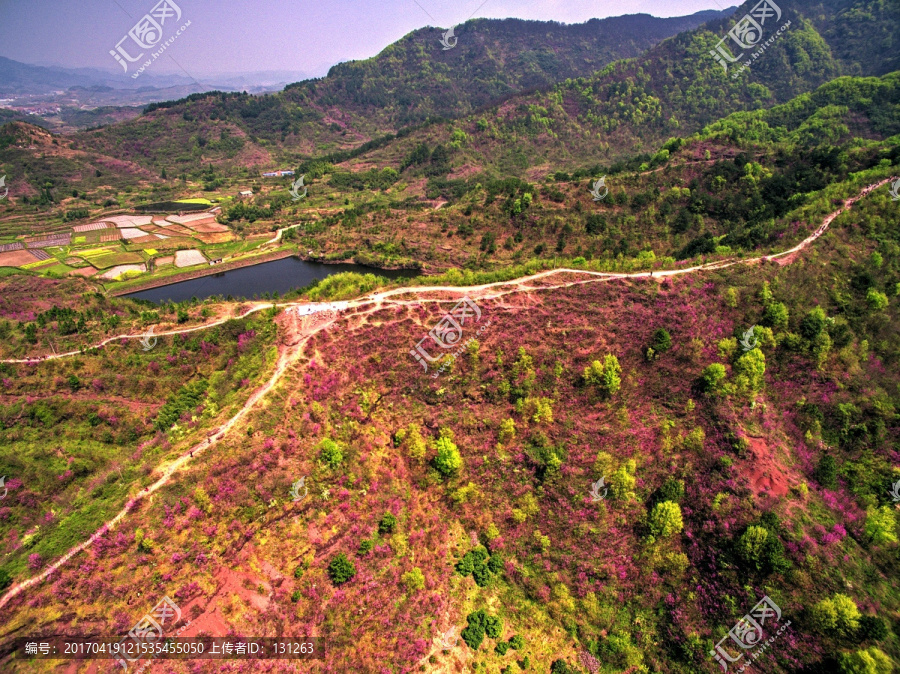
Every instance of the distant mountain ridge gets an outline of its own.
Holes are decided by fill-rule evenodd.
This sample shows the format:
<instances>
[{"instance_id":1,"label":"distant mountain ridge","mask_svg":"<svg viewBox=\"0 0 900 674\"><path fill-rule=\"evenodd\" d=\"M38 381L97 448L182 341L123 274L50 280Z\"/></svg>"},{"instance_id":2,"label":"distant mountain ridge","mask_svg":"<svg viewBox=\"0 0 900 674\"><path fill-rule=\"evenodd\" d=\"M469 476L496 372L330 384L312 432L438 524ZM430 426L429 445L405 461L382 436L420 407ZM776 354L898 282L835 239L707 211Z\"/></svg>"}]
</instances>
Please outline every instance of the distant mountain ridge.
<instances>
[{"instance_id":1,"label":"distant mountain ridge","mask_svg":"<svg viewBox=\"0 0 900 674\"><path fill-rule=\"evenodd\" d=\"M765 28L760 44L764 43L789 21L791 26L773 40L749 70L739 73L734 63L728 72L710 55L736 22L755 7L759 0L748 0L729 18L720 18L661 42L637 58L618 61L587 77L567 80L548 90L518 96L480 113L456 120L454 128L419 130L385 148L363 154L357 161L362 164L386 164L398 155L410 154L418 143L449 144L456 128L470 137L467 148L459 150L452 164L489 168L499 174L526 176L533 166L546 166L548 171L611 163L635 154L655 152L668 137L688 136L714 121L740 111L769 108L808 92L842 75L881 76L900 67L896 50L884 50L900 33L900 7L875 0L833 0L828 3L831 14L826 15L819 0L797 0L789 6L781 2L782 17Z\"/></svg>"},{"instance_id":2,"label":"distant mountain ridge","mask_svg":"<svg viewBox=\"0 0 900 674\"><path fill-rule=\"evenodd\" d=\"M441 46L442 30L430 28L417 29L368 60L343 63L333 67L325 78L293 83L277 94L261 97L199 95L162 105L168 112L158 111L90 136L89 145L100 148L109 137L109 151L125 142L124 152L130 153L129 143L145 129L147 138L140 142L142 156L150 144L158 147L152 155L178 154L208 133L218 136L226 124L230 135L276 142L289 153L312 154L360 145L374 137L434 118L459 117L500 99L524 91L550 87L566 78L586 76L618 59L635 57L661 40L730 12L703 11L688 17L660 19L645 14L592 20L583 24L566 25L555 22L479 19L455 27L457 46L444 51ZM254 156L267 158L271 149Z\"/></svg>"},{"instance_id":3,"label":"distant mountain ridge","mask_svg":"<svg viewBox=\"0 0 900 674\"><path fill-rule=\"evenodd\" d=\"M256 73L228 73L206 77L200 82L184 75L147 72L139 80L133 80L118 71L109 71L93 68L68 68L28 64L0 56L0 95L44 95L57 91L65 91L81 89L91 91L126 91L143 93L168 90L163 95L175 93L185 95L215 88L232 91L257 91L265 88L271 91L273 85L285 85L295 79L299 73L290 71L264 71Z\"/></svg>"},{"instance_id":4,"label":"distant mountain ridge","mask_svg":"<svg viewBox=\"0 0 900 674\"><path fill-rule=\"evenodd\" d=\"M688 16L663 19L644 14L595 19L579 24L511 19L474 19L454 28L454 47L441 49L442 29L428 27L411 33L386 48L373 58L336 64L322 80L291 85L286 89L307 91L309 102L324 106L343 106L376 115L388 125L397 128L435 117L457 117L514 92L549 86L568 78L585 76L618 59L635 57L665 38L696 27L712 19L729 15L733 9L722 11L707 10Z\"/></svg>"}]
</instances>

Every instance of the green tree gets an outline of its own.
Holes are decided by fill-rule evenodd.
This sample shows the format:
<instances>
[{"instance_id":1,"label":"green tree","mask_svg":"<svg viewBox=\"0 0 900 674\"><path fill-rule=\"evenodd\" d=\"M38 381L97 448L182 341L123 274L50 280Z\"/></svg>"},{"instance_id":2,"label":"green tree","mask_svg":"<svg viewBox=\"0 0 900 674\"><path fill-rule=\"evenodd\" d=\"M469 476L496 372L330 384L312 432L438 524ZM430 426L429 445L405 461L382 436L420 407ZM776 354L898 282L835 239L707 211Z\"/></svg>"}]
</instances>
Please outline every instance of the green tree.
<instances>
[{"instance_id":1,"label":"green tree","mask_svg":"<svg viewBox=\"0 0 900 674\"><path fill-rule=\"evenodd\" d=\"M821 307L816 307L810 310L802 320L799 327L801 335L812 342L827 326L827 317L824 311Z\"/></svg>"},{"instance_id":2,"label":"green tree","mask_svg":"<svg viewBox=\"0 0 900 674\"><path fill-rule=\"evenodd\" d=\"M888 306L889 302L887 295L879 291L874 288L870 288L867 293L866 299L870 307L873 311L883 311Z\"/></svg>"},{"instance_id":3,"label":"green tree","mask_svg":"<svg viewBox=\"0 0 900 674\"><path fill-rule=\"evenodd\" d=\"M655 506L651 512L649 521L650 531L654 536L666 538L674 535L680 532L683 528L683 521L680 506L676 503L669 501L662 501Z\"/></svg>"},{"instance_id":4,"label":"green tree","mask_svg":"<svg viewBox=\"0 0 900 674\"><path fill-rule=\"evenodd\" d=\"M891 658L875 646L871 647L851 653L842 654L840 660L841 671L845 674L890 674L895 670Z\"/></svg>"},{"instance_id":5,"label":"green tree","mask_svg":"<svg viewBox=\"0 0 900 674\"><path fill-rule=\"evenodd\" d=\"M662 353L667 351L671 348L672 342L670 333L663 328L659 328L654 333L650 346L658 353Z\"/></svg>"},{"instance_id":6,"label":"green tree","mask_svg":"<svg viewBox=\"0 0 900 674\"><path fill-rule=\"evenodd\" d=\"M867 510L867 516L865 526L865 533L875 544L888 543L894 543L898 542L898 537L896 531L896 521L894 511L891 507L886 505L879 508L872 507Z\"/></svg>"},{"instance_id":7,"label":"green tree","mask_svg":"<svg viewBox=\"0 0 900 674\"><path fill-rule=\"evenodd\" d=\"M726 376L726 370L723 364L717 363L712 363L705 368L702 373L700 379L701 386L704 391L711 394L717 394L722 393L724 389L722 385Z\"/></svg>"},{"instance_id":8,"label":"green tree","mask_svg":"<svg viewBox=\"0 0 900 674\"><path fill-rule=\"evenodd\" d=\"M775 329L782 330L786 329L789 321L789 313L785 304L778 302L772 302L766 306L763 316L763 322L767 325Z\"/></svg>"},{"instance_id":9,"label":"green tree","mask_svg":"<svg viewBox=\"0 0 900 674\"><path fill-rule=\"evenodd\" d=\"M437 454L434 460L434 466L441 475L446 478L453 476L459 471L463 464L463 460L457 447L450 438L444 437L440 437L435 443L437 450Z\"/></svg>"},{"instance_id":10,"label":"green tree","mask_svg":"<svg viewBox=\"0 0 900 674\"><path fill-rule=\"evenodd\" d=\"M467 627L462 631L460 635L466 644L474 650L478 649L483 641L485 635L494 639L498 639L502 633L502 621L498 617L488 615L483 608L467 615Z\"/></svg>"},{"instance_id":11,"label":"green tree","mask_svg":"<svg viewBox=\"0 0 900 674\"><path fill-rule=\"evenodd\" d=\"M425 578L422 571L419 567L415 567L403 574L402 579L410 591L413 591L423 589L425 585Z\"/></svg>"},{"instance_id":12,"label":"green tree","mask_svg":"<svg viewBox=\"0 0 900 674\"><path fill-rule=\"evenodd\" d=\"M629 460L615 471L611 477L610 484L610 489L614 498L618 500L628 500L634 498L634 490L636 483L635 473L636 469L636 465L634 460Z\"/></svg>"},{"instance_id":13,"label":"green tree","mask_svg":"<svg viewBox=\"0 0 900 674\"><path fill-rule=\"evenodd\" d=\"M821 457L817 466L814 472L814 477L823 487L830 488L834 488L836 483L837 473L837 462L833 456L826 454Z\"/></svg>"},{"instance_id":14,"label":"green tree","mask_svg":"<svg viewBox=\"0 0 900 674\"><path fill-rule=\"evenodd\" d=\"M823 599L813 606L810 612L811 623L820 631L828 633L836 633L843 636L849 636L859 628L860 613L854 601L849 597L837 592L833 597Z\"/></svg>"},{"instance_id":15,"label":"green tree","mask_svg":"<svg viewBox=\"0 0 900 674\"><path fill-rule=\"evenodd\" d=\"M757 349L753 349L739 357L734 366L735 375L735 383L738 390L745 393L750 396L754 396L762 389L766 367L765 356L761 350Z\"/></svg>"},{"instance_id":16,"label":"green tree","mask_svg":"<svg viewBox=\"0 0 900 674\"><path fill-rule=\"evenodd\" d=\"M602 364L596 360L586 367L582 376L585 383L596 386L610 395L614 395L619 391L621 383L620 373L621 369L619 362L616 356L611 354L606 354Z\"/></svg>"},{"instance_id":17,"label":"green tree","mask_svg":"<svg viewBox=\"0 0 900 674\"><path fill-rule=\"evenodd\" d=\"M758 570L762 568L764 559L764 555L769 534L768 530L763 527L757 526L750 526L739 539L737 547L739 554L745 562L752 565Z\"/></svg>"},{"instance_id":18,"label":"green tree","mask_svg":"<svg viewBox=\"0 0 900 674\"><path fill-rule=\"evenodd\" d=\"M69 387L73 392L78 391L81 387L81 383L79 378L76 375L72 374L68 377L67 382Z\"/></svg>"},{"instance_id":19,"label":"green tree","mask_svg":"<svg viewBox=\"0 0 900 674\"><path fill-rule=\"evenodd\" d=\"M388 512L380 520L378 524L378 532L381 534L389 534L393 531L397 523L397 518L392 513Z\"/></svg>"},{"instance_id":20,"label":"green tree","mask_svg":"<svg viewBox=\"0 0 900 674\"><path fill-rule=\"evenodd\" d=\"M333 440L329 438L324 438L319 444L319 456L322 461L332 468L336 468L343 460L343 453L338 444Z\"/></svg>"},{"instance_id":21,"label":"green tree","mask_svg":"<svg viewBox=\"0 0 900 674\"><path fill-rule=\"evenodd\" d=\"M29 343L34 344L37 342L37 327L35 323L30 323L25 326L24 332L25 338Z\"/></svg>"},{"instance_id":22,"label":"green tree","mask_svg":"<svg viewBox=\"0 0 900 674\"><path fill-rule=\"evenodd\" d=\"M355 565L348 559L344 553L338 553L332 560L328 567L328 574L334 584L339 585L351 580L356 574Z\"/></svg>"}]
</instances>

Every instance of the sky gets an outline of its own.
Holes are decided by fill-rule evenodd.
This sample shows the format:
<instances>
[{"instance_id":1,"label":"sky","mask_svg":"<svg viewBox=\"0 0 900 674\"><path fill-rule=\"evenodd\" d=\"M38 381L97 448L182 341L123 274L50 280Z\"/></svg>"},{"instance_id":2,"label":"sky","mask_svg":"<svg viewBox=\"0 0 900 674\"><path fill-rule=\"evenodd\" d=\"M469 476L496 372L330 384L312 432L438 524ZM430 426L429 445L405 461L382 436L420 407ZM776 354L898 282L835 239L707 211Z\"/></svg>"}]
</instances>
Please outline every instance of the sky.
<instances>
[{"instance_id":1,"label":"sky","mask_svg":"<svg viewBox=\"0 0 900 674\"><path fill-rule=\"evenodd\" d=\"M287 71L313 76L323 76L331 65L346 60L368 58L411 31L428 25L447 28L471 18L517 18L578 23L594 18L640 13L663 17L676 16L738 4L737 0L478 0L162 0L176 3L182 14L176 25L174 16L162 25L164 41L187 21L191 23L152 66L160 74L183 74L200 79L214 74L269 71ZM30 64L98 68L125 73L109 53L145 14L149 14L159 0L0 0L0 56ZM138 56L139 50L129 38L121 44L129 55Z\"/></svg>"}]
</instances>

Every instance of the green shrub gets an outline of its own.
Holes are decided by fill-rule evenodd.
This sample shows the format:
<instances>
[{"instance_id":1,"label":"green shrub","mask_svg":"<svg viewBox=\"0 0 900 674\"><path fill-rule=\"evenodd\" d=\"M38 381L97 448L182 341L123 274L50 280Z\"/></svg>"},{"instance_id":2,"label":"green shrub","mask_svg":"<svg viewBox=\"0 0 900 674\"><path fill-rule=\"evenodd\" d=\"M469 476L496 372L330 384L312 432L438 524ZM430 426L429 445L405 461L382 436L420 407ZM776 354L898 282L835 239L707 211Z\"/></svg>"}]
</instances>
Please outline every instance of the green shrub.
<instances>
[{"instance_id":1,"label":"green shrub","mask_svg":"<svg viewBox=\"0 0 900 674\"><path fill-rule=\"evenodd\" d=\"M859 632L863 639L882 640L888 636L889 630L885 621L881 617L869 615L865 615L860 617L860 627Z\"/></svg>"},{"instance_id":2,"label":"green shrub","mask_svg":"<svg viewBox=\"0 0 900 674\"><path fill-rule=\"evenodd\" d=\"M894 543L898 542L898 537L896 531L896 526L895 511L889 506L884 505L879 508L868 508L865 526L865 532L872 542L877 544L884 543Z\"/></svg>"},{"instance_id":3,"label":"green shrub","mask_svg":"<svg viewBox=\"0 0 900 674\"><path fill-rule=\"evenodd\" d=\"M683 527L683 521L680 506L676 503L669 501L662 501L655 506L651 513L649 521L650 531L654 536L666 538L674 535L680 532Z\"/></svg>"},{"instance_id":4,"label":"green shrub","mask_svg":"<svg viewBox=\"0 0 900 674\"><path fill-rule=\"evenodd\" d=\"M177 422L182 413L190 411L199 406L205 397L208 386L206 380L200 380L182 386L160 409L155 424L158 430L166 431Z\"/></svg>"},{"instance_id":5,"label":"green shrub","mask_svg":"<svg viewBox=\"0 0 900 674\"><path fill-rule=\"evenodd\" d=\"M423 589L425 585L425 578L422 571L419 567L415 567L402 575L402 580L410 591L413 591Z\"/></svg>"},{"instance_id":6,"label":"green shrub","mask_svg":"<svg viewBox=\"0 0 900 674\"><path fill-rule=\"evenodd\" d=\"M872 288L870 288L867 293L866 300L870 307L874 311L883 311L888 306L889 302L887 295Z\"/></svg>"},{"instance_id":7,"label":"green shrub","mask_svg":"<svg viewBox=\"0 0 900 674\"><path fill-rule=\"evenodd\" d=\"M324 438L319 444L319 456L322 461L332 468L336 468L343 460L343 453L337 443L329 438Z\"/></svg>"},{"instance_id":8,"label":"green shrub","mask_svg":"<svg viewBox=\"0 0 900 674\"><path fill-rule=\"evenodd\" d=\"M302 595L300 590L295 590L291 595L291 601L295 603L297 603L300 599Z\"/></svg>"},{"instance_id":9,"label":"green shrub","mask_svg":"<svg viewBox=\"0 0 900 674\"><path fill-rule=\"evenodd\" d=\"M813 606L810 612L811 623L818 630L828 633L836 633L842 636L848 636L855 632L859 626L860 613L854 601L849 597L837 592L833 597L823 599Z\"/></svg>"},{"instance_id":10,"label":"green shrub","mask_svg":"<svg viewBox=\"0 0 900 674\"><path fill-rule=\"evenodd\" d=\"M511 648L517 650L521 650L525 646L524 638L520 635L515 635L510 638L508 642Z\"/></svg>"},{"instance_id":11,"label":"green shrub","mask_svg":"<svg viewBox=\"0 0 900 674\"><path fill-rule=\"evenodd\" d=\"M450 438L442 437L435 442L437 449L437 454L434 460L434 467L443 477L447 478L456 474L462 466L462 458L457 447Z\"/></svg>"},{"instance_id":12,"label":"green shrub","mask_svg":"<svg viewBox=\"0 0 900 674\"><path fill-rule=\"evenodd\" d=\"M551 674L580 674L578 669L569 665L562 659L558 659L552 662L550 670Z\"/></svg>"},{"instance_id":13,"label":"green shrub","mask_svg":"<svg viewBox=\"0 0 900 674\"><path fill-rule=\"evenodd\" d=\"M726 370L723 364L717 363L713 363L706 367L700 377L700 383L702 390L708 393L713 394L721 393L723 390L722 384L726 376Z\"/></svg>"},{"instance_id":14,"label":"green shrub","mask_svg":"<svg viewBox=\"0 0 900 674\"><path fill-rule=\"evenodd\" d=\"M621 383L620 373L621 369L619 362L616 356L611 354L605 354L603 364L598 361L594 361L584 369L582 377L585 384L596 386L609 395L614 395L619 391Z\"/></svg>"},{"instance_id":15,"label":"green shrub","mask_svg":"<svg viewBox=\"0 0 900 674\"><path fill-rule=\"evenodd\" d=\"M356 574L355 565L346 557L344 553L339 553L333 558L328 567L328 574L334 584L339 585L351 580Z\"/></svg>"},{"instance_id":16,"label":"green shrub","mask_svg":"<svg viewBox=\"0 0 900 674\"><path fill-rule=\"evenodd\" d=\"M816 307L810 310L802 320L799 327L800 331L804 338L811 341L815 339L827 326L828 322L827 317L824 311L821 307Z\"/></svg>"},{"instance_id":17,"label":"green shrub","mask_svg":"<svg viewBox=\"0 0 900 674\"><path fill-rule=\"evenodd\" d=\"M777 302L773 302L766 306L763 316L763 320L764 324L777 330L783 330L787 328L789 320L789 313L787 307L783 303Z\"/></svg>"},{"instance_id":18,"label":"green shrub","mask_svg":"<svg viewBox=\"0 0 900 674\"><path fill-rule=\"evenodd\" d=\"M515 437L515 421L511 418L507 418L502 421L500 425L499 440L502 443L512 439Z\"/></svg>"},{"instance_id":19,"label":"green shrub","mask_svg":"<svg viewBox=\"0 0 900 674\"><path fill-rule=\"evenodd\" d=\"M495 648L495 650L499 655L503 656L507 653L510 648L510 644L507 642L498 642Z\"/></svg>"},{"instance_id":20,"label":"green shrub","mask_svg":"<svg viewBox=\"0 0 900 674\"><path fill-rule=\"evenodd\" d=\"M841 671L845 674L890 674L895 670L891 658L878 648L872 646L868 648L851 653L841 654L840 661Z\"/></svg>"},{"instance_id":21,"label":"green shrub","mask_svg":"<svg viewBox=\"0 0 900 674\"><path fill-rule=\"evenodd\" d=\"M397 523L397 518L392 513L388 512L379 520L378 529L379 534L387 534L392 533Z\"/></svg>"},{"instance_id":22,"label":"green shrub","mask_svg":"<svg viewBox=\"0 0 900 674\"><path fill-rule=\"evenodd\" d=\"M363 556L374 548L374 543L371 539L366 539L360 542L357 552L358 555Z\"/></svg>"},{"instance_id":23,"label":"green shrub","mask_svg":"<svg viewBox=\"0 0 900 674\"><path fill-rule=\"evenodd\" d=\"M403 436L401 440L404 444L409 456L415 461L420 462L425 458L427 446L425 441L420 432L417 424L410 424L405 431L398 432L398 437Z\"/></svg>"},{"instance_id":24,"label":"green shrub","mask_svg":"<svg viewBox=\"0 0 900 674\"><path fill-rule=\"evenodd\" d=\"M835 458L828 454L826 454L821 457L817 466L814 472L815 479L824 487L832 489L835 487L837 475L837 464Z\"/></svg>"}]
</instances>

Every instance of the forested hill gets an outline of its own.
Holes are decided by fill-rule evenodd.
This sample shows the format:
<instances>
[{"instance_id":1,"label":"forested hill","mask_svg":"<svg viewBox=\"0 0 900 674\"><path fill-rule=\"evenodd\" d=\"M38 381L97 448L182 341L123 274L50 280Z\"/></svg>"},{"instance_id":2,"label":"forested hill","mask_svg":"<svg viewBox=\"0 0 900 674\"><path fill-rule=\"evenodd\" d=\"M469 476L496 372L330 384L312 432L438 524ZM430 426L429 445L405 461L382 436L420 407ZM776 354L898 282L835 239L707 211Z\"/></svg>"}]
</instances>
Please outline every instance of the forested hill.
<instances>
[{"instance_id":1,"label":"forested hill","mask_svg":"<svg viewBox=\"0 0 900 674\"><path fill-rule=\"evenodd\" d=\"M571 77L586 76L618 59L634 57L666 38L734 10L700 12L691 16L662 19L643 14L594 20L571 26L554 22L476 19L455 27L455 48L443 50L441 41L443 30L429 27L414 31L372 58L336 65L325 78L292 84L280 93L262 96L214 92L148 106L142 118L82 135L85 147L161 165L196 147L210 160L232 158L244 142L273 141L286 150L307 155L359 146L372 138L434 117L454 118L520 92L547 87ZM223 128L232 140L218 144Z\"/></svg>"},{"instance_id":2,"label":"forested hill","mask_svg":"<svg viewBox=\"0 0 900 674\"><path fill-rule=\"evenodd\" d=\"M727 71L709 54L737 21L757 4L755 0L744 4L729 18L716 20L661 42L639 58L618 61L589 77L569 79L548 91L519 96L489 110L471 116L440 133L432 129L418 131L402 141L402 147L391 147L361 156L360 162L382 162L399 153L410 153L418 143L450 144L454 132L461 131L472 137L465 152L458 153L450 167L464 164L523 176L536 167L556 170L610 163L622 158L655 151L670 136L688 136L709 123L737 111L770 108L845 74L882 75L897 67L897 49L886 49L900 34L900 5L871 0L845 0L824 6L816 0L782 3L782 16L765 24L760 46L773 38L749 69L741 70L736 62ZM776 31L789 22L779 36Z\"/></svg>"},{"instance_id":3,"label":"forested hill","mask_svg":"<svg viewBox=\"0 0 900 674\"><path fill-rule=\"evenodd\" d=\"M449 49L440 48L443 29L427 28L415 31L385 49L374 58L335 65L324 80L290 85L287 90L296 89L309 96L309 102L325 107L333 106L376 115L384 126L398 128L436 117L457 117L518 91L545 87L565 79L589 75L617 59L636 57L665 38L696 27L709 20L730 14L732 10L704 11L688 16L663 19L641 14L592 20L575 25L538 21L477 19L454 28L455 46Z\"/></svg>"}]
</instances>

